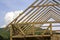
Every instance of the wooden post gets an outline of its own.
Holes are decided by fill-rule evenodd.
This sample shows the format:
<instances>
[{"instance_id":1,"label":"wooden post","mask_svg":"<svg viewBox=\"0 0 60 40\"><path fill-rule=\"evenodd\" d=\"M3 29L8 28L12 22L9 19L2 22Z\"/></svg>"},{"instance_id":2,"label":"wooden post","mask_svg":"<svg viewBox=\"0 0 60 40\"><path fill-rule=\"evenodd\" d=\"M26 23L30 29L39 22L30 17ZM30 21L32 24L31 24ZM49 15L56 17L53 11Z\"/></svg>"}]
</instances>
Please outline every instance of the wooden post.
<instances>
[{"instance_id":1,"label":"wooden post","mask_svg":"<svg viewBox=\"0 0 60 40\"><path fill-rule=\"evenodd\" d=\"M52 36L52 23L50 23L50 33Z\"/></svg>"},{"instance_id":2,"label":"wooden post","mask_svg":"<svg viewBox=\"0 0 60 40\"><path fill-rule=\"evenodd\" d=\"M52 38L52 23L50 23L50 30L51 40Z\"/></svg>"},{"instance_id":3,"label":"wooden post","mask_svg":"<svg viewBox=\"0 0 60 40\"><path fill-rule=\"evenodd\" d=\"M13 26L9 25L10 29L10 40L12 40L12 27Z\"/></svg>"},{"instance_id":4,"label":"wooden post","mask_svg":"<svg viewBox=\"0 0 60 40\"><path fill-rule=\"evenodd\" d=\"M32 27L34 28L32 28L33 32L33 36L35 34L34 23Z\"/></svg>"},{"instance_id":5,"label":"wooden post","mask_svg":"<svg viewBox=\"0 0 60 40\"><path fill-rule=\"evenodd\" d=\"M43 31L42 35L43 37L44 33L47 33L45 32L49 29L50 25L49 25L47 29Z\"/></svg>"}]
</instances>

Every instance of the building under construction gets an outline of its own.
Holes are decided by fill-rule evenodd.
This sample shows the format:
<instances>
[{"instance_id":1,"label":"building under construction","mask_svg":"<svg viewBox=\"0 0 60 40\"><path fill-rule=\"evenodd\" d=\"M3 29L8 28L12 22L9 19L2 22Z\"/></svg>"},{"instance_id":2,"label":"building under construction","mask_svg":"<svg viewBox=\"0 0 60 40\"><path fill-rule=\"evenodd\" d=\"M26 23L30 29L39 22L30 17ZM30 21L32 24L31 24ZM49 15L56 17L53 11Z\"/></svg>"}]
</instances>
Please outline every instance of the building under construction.
<instances>
[{"instance_id":1,"label":"building under construction","mask_svg":"<svg viewBox=\"0 0 60 40\"><path fill-rule=\"evenodd\" d=\"M60 34L59 31L56 30L52 30L52 27L56 27L57 28L57 27L60 27L60 25L53 25L53 24L60 23L60 3L55 0L37 0L31 4L31 5L27 8L23 12L19 14L19 16L18 16L10 23L6 27L6 29L10 28L10 40L60 40ZM51 18L54 19L54 21L49 21L49 19L51 19ZM45 25L45 26L43 26L44 24L50 24L48 26ZM33 0L32 0L33 1ZM45 27L46 27L46 28ZM45 28L45 29L44 29Z\"/></svg>"}]
</instances>

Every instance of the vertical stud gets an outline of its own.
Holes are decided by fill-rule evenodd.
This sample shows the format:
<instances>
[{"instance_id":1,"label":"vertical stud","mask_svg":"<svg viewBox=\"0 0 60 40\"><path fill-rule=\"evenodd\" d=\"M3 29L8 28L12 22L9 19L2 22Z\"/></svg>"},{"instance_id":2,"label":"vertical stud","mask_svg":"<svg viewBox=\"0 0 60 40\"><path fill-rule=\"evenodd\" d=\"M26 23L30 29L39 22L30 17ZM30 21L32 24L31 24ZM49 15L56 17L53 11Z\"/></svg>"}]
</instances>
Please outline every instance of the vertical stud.
<instances>
[{"instance_id":1,"label":"vertical stud","mask_svg":"<svg viewBox=\"0 0 60 40\"><path fill-rule=\"evenodd\" d=\"M10 24L10 40L12 40L12 26Z\"/></svg>"}]
</instances>

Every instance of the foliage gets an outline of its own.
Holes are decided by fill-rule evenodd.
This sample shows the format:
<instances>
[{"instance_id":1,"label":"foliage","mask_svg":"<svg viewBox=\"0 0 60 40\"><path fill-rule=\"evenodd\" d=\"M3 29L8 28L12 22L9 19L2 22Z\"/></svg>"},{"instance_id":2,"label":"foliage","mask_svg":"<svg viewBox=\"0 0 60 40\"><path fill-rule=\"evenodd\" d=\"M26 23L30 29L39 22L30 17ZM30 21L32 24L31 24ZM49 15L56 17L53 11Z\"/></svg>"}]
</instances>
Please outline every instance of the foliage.
<instances>
[{"instance_id":1,"label":"foliage","mask_svg":"<svg viewBox=\"0 0 60 40\"><path fill-rule=\"evenodd\" d=\"M7 31L2 28L0 28L0 38L4 38L1 40L9 40L10 36L10 35L9 31Z\"/></svg>"}]
</instances>

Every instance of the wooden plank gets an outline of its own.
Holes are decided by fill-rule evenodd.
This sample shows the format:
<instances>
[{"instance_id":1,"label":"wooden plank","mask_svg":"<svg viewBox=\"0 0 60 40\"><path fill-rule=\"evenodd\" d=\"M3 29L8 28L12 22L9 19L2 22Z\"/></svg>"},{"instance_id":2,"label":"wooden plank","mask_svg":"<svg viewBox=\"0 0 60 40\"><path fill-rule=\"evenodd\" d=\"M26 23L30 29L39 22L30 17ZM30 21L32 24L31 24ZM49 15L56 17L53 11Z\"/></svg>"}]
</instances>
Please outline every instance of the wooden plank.
<instances>
[{"instance_id":1,"label":"wooden plank","mask_svg":"<svg viewBox=\"0 0 60 40\"><path fill-rule=\"evenodd\" d=\"M60 25L54 25L51 27L60 27ZM40 26L43 27L49 27L47 26Z\"/></svg>"},{"instance_id":2,"label":"wooden plank","mask_svg":"<svg viewBox=\"0 0 60 40\"><path fill-rule=\"evenodd\" d=\"M29 15L26 19L21 22L23 22L27 19L32 15L34 14L32 13L35 13L39 8L36 9L36 10ZM42 3L44 1L42 0L40 3ZM19 22L18 20L17 24Z\"/></svg>"},{"instance_id":3,"label":"wooden plank","mask_svg":"<svg viewBox=\"0 0 60 40\"><path fill-rule=\"evenodd\" d=\"M50 30L51 40L52 38L52 23L50 23Z\"/></svg>"},{"instance_id":4,"label":"wooden plank","mask_svg":"<svg viewBox=\"0 0 60 40\"><path fill-rule=\"evenodd\" d=\"M16 35L18 36L13 36L13 38L19 38L30 37L50 37L50 35L42 35L44 36L40 35L30 35L22 36Z\"/></svg>"},{"instance_id":5,"label":"wooden plank","mask_svg":"<svg viewBox=\"0 0 60 40\"><path fill-rule=\"evenodd\" d=\"M47 6L44 10L40 12L38 18L35 19L34 17L35 20L31 20L34 22L39 21L39 19L41 19L43 17L44 13L41 13L46 9L48 8L49 9ZM40 11L40 10L39 9L39 11ZM46 11L47 11L48 10L46 10ZM40 14L41 14L41 15L40 16Z\"/></svg>"},{"instance_id":6,"label":"wooden plank","mask_svg":"<svg viewBox=\"0 0 60 40\"><path fill-rule=\"evenodd\" d=\"M10 28L10 40L12 40L12 26L10 25L9 24Z\"/></svg>"},{"instance_id":7,"label":"wooden plank","mask_svg":"<svg viewBox=\"0 0 60 40\"><path fill-rule=\"evenodd\" d=\"M33 5L37 2L39 1L37 0L31 4L27 9L23 11L24 12L18 15L20 16L17 17L4 28L6 29L10 28L8 26L10 25L15 21L23 14Z\"/></svg>"},{"instance_id":8,"label":"wooden plank","mask_svg":"<svg viewBox=\"0 0 60 40\"><path fill-rule=\"evenodd\" d=\"M59 4L47 4L49 5L46 5L34 6L31 7L41 7L52 6L59 6Z\"/></svg>"},{"instance_id":9,"label":"wooden plank","mask_svg":"<svg viewBox=\"0 0 60 40\"><path fill-rule=\"evenodd\" d=\"M49 11L45 14L44 12L44 16L43 14L38 20L40 20L36 22L40 22L47 21L50 17L51 19ZM47 17L46 18L46 16L47 16Z\"/></svg>"},{"instance_id":10,"label":"wooden plank","mask_svg":"<svg viewBox=\"0 0 60 40\"><path fill-rule=\"evenodd\" d=\"M42 9L36 12L39 13L39 16L36 18L36 17L29 22L33 21L34 22L38 20L41 15L40 16L41 13L44 14L42 12L47 8L47 7L41 12L40 13L38 12L41 11L43 8Z\"/></svg>"},{"instance_id":11,"label":"wooden plank","mask_svg":"<svg viewBox=\"0 0 60 40\"><path fill-rule=\"evenodd\" d=\"M53 34L52 38L50 39L53 40L60 40L60 34Z\"/></svg>"},{"instance_id":12,"label":"wooden plank","mask_svg":"<svg viewBox=\"0 0 60 40\"><path fill-rule=\"evenodd\" d=\"M27 22L37 14L37 11L34 15L29 18L26 22ZM40 5L41 2L39 2L36 6ZM36 8L35 6L34 8Z\"/></svg>"},{"instance_id":13,"label":"wooden plank","mask_svg":"<svg viewBox=\"0 0 60 40\"><path fill-rule=\"evenodd\" d=\"M17 23L19 22L26 16L37 7L33 7L29 12L28 10L28 14L27 12L21 19L19 19ZM39 2L37 5L39 5L41 3ZM32 4L32 6L33 6L33 5Z\"/></svg>"},{"instance_id":14,"label":"wooden plank","mask_svg":"<svg viewBox=\"0 0 60 40\"><path fill-rule=\"evenodd\" d=\"M26 23L28 22L24 23L18 23L21 24L43 24L54 23L60 23L60 21L53 21L51 22L30 22Z\"/></svg>"},{"instance_id":15,"label":"wooden plank","mask_svg":"<svg viewBox=\"0 0 60 40\"><path fill-rule=\"evenodd\" d=\"M33 23L32 30L30 31L33 31L33 36L35 33L35 28Z\"/></svg>"},{"instance_id":16,"label":"wooden plank","mask_svg":"<svg viewBox=\"0 0 60 40\"><path fill-rule=\"evenodd\" d=\"M45 35L43 34L47 32L46 31L50 28L50 24L47 29L43 31L42 35Z\"/></svg>"},{"instance_id":17,"label":"wooden plank","mask_svg":"<svg viewBox=\"0 0 60 40\"><path fill-rule=\"evenodd\" d=\"M52 36L52 23L50 23L50 33Z\"/></svg>"},{"instance_id":18,"label":"wooden plank","mask_svg":"<svg viewBox=\"0 0 60 40\"><path fill-rule=\"evenodd\" d=\"M31 34L29 33L32 30L32 26L29 26L29 28L27 28L27 31L25 31L27 34ZM28 31L28 32L27 32Z\"/></svg>"},{"instance_id":19,"label":"wooden plank","mask_svg":"<svg viewBox=\"0 0 60 40\"><path fill-rule=\"evenodd\" d=\"M28 22L31 18L33 18L31 21L30 22L36 18L36 16L34 19L33 17L34 17L38 12L40 16L39 10L40 12L44 7L43 8L38 10L32 17L28 18L30 19L26 21ZM42 4L43 5L49 0L45 0L47 1ZM40 7L39 6L39 8L40 8ZM43 14L43 13L42 12L42 14Z\"/></svg>"},{"instance_id":20,"label":"wooden plank","mask_svg":"<svg viewBox=\"0 0 60 40\"><path fill-rule=\"evenodd\" d=\"M15 28L17 28L20 32L21 30L21 32L24 36L25 34L22 30L22 29L18 27L20 26L15 24Z\"/></svg>"}]
</instances>

